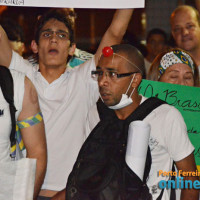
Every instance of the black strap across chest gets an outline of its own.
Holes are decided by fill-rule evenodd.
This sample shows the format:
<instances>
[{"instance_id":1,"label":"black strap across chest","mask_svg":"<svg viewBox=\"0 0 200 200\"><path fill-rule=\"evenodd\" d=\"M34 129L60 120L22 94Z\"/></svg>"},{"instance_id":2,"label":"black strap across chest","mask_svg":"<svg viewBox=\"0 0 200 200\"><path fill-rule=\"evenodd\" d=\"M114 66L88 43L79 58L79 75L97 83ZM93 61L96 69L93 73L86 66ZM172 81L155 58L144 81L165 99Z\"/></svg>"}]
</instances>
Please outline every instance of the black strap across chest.
<instances>
[{"instance_id":1,"label":"black strap across chest","mask_svg":"<svg viewBox=\"0 0 200 200\"><path fill-rule=\"evenodd\" d=\"M11 117L12 127L10 137L11 142L11 146L13 146L16 142L15 138L16 124L15 115L16 109L14 105L14 92L13 79L11 74L8 68L4 67L5 66L0 66L0 85L3 95L5 99L9 104L10 113Z\"/></svg>"}]
</instances>

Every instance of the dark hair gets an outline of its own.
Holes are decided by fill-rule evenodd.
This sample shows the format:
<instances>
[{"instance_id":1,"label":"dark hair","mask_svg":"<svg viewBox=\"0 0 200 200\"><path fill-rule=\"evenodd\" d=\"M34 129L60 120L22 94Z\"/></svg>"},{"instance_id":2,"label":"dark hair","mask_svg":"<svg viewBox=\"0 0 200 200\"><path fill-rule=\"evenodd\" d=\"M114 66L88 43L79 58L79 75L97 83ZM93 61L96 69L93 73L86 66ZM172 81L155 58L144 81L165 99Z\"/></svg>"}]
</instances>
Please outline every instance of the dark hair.
<instances>
[{"instance_id":1,"label":"dark hair","mask_svg":"<svg viewBox=\"0 0 200 200\"><path fill-rule=\"evenodd\" d=\"M148 44L148 42L151 36L155 34L159 34L159 35L163 36L165 43L167 43L167 36L166 32L161 29L157 28L155 28L153 29L148 32L146 40Z\"/></svg>"},{"instance_id":2,"label":"dark hair","mask_svg":"<svg viewBox=\"0 0 200 200\"><path fill-rule=\"evenodd\" d=\"M118 45L114 45L112 46L114 53L118 53L122 52L126 54L126 58L131 62L135 64L141 71L137 71L140 72L143 76L145 75L144 58L140 51L135 47L129 44L120 44ZM131 67L133 67L132 64ZM136 69L135 66L134 68ZM128 66L130 66L129 64Z\"/></svg>"},{"instance_id":3,"label":"dark hair","mask_svg":"<svg viewBox=\"0 0 200 200\"><path fill-rule=\"evenodd\" d=\"M9 40L12 41L17 41L24 42L24 33L22 27L16 22L11 19L7 18L3 18L0 22L1 25L5 31L7 35Z\"/></svg>"},{"instance_id":4,"label":"dark hair","mask_svg":"<svg viewBox=\"0 0 200 200\"><path fill-rule=\"evenodd\" d=\"M180 50L180 51L184 52L190 56L194 64L194 73L193 77L194 81L194 86L200 87L199 86L199 72L198 67L195 61L191 55L187 52L179 48L173 48L171 49L170 49L159 54L154 60L150 67L147 77L147 79L155 81L159 81L160 80L159 75L160 75L159 70L159 68L160 62L163 56L168 53L172 51Z\"/></svg>"},{"instance_id":5,"label":"dark hair","mask_svg":"<svg viewBox=\"0 0 200 200\"><path fill-rule=\"evenodd\" d=\"M74 43L74 33L71 22L68 17L66 12L62 9L50 9L50 10L45 13L45 14L40 17L36 24L35 29L35 40L37 44L39 43L39 39L41 31L43 27L49 20L54 19L55 19L65 24L65 25L68 29L69 33L69 37L71 44Z\"/></svg>"}]
</instances>

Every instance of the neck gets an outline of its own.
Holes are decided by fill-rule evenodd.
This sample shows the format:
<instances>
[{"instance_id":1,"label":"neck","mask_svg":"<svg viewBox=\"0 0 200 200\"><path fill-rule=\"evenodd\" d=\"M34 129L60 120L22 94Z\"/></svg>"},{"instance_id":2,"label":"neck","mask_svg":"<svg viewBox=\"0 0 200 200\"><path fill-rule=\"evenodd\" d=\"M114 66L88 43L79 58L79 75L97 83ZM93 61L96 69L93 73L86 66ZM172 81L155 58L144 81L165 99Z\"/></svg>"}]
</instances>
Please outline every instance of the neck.
<instances>
[{"instance_id":1,"label":"neck","mask_svg":"<svg viewBox=\"0 0 200 200\"><path fill-rule=\"evenodd\" d=\"M66 69L66 65L62 66L45 66L41 64L39 64L40 73L41 73L44 78L49 82L47 83L52 83L53 81L57 79L64 73Z\"/></svg>"},{"instance_id":2,"label":"neck","mask_svg":"<svg viewBox=\"0 0 200 200\"><path fill-rule=\"evenodd\" d=\"M117 116L120 120L124 120L140 105L141 99L141 97L136 91L132 98L133 99L133 103L131 104L130 105L118 110L115 110L115 112Z\"/></svg>"}]
</instances>

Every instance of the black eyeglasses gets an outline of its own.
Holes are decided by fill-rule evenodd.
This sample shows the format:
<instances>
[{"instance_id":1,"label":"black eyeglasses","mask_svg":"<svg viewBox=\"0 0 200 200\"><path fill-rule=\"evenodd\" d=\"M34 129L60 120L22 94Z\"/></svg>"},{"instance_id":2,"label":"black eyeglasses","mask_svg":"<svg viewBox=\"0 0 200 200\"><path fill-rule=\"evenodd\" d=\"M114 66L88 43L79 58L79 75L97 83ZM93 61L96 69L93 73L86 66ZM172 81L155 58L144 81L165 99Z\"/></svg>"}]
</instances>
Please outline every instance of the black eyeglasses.
<instances>
[{"instance_id":1,"label":"black eyeglasses","mask_svg":"<svg viewBox=\"0 0 200 200\"><path fill-rule=\"evenodd\" d=\"M137 72L133 72L118 74L117 72L109 71L104 71L106 72L100 71L92 71L91 74L92 78L96 80L99 80L97 79L102 78L102 77L105 72L105 76L110 78L112 80L116 80L116 79L129 76L135 73L139 73Z\"/></svg>"}]
</instances>

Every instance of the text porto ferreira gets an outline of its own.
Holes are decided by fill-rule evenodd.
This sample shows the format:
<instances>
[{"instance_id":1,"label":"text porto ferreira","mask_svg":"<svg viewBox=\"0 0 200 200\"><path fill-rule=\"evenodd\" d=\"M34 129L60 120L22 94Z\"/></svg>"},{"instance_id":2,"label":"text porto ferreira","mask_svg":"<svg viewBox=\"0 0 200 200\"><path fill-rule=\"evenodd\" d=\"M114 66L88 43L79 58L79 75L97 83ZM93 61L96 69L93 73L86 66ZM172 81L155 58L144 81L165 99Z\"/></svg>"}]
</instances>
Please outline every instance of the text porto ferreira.
<instances>
[{"instance_id":1,"label":"text porto ferreira","mask_svg":"<svg viewBox=\"0 0 200 200\"><path fill-rule=\"evenodd\" d=\"M195 176L196 177L200 176L200 172L198 170L190 172L181 170L177 171L179 172L173 171L168 171L168 172L161 170L158 171L158 176L167 177L169 177L169 179L167 180L162 180L158 183L158 187L161 189L196 189L200 189L200 181L198 180L193 181L189 180L185 180L185 177L191 176ZM171 177L173 177L174 175L175 179L171 178Z\"/></svg>"}]
</instances>

